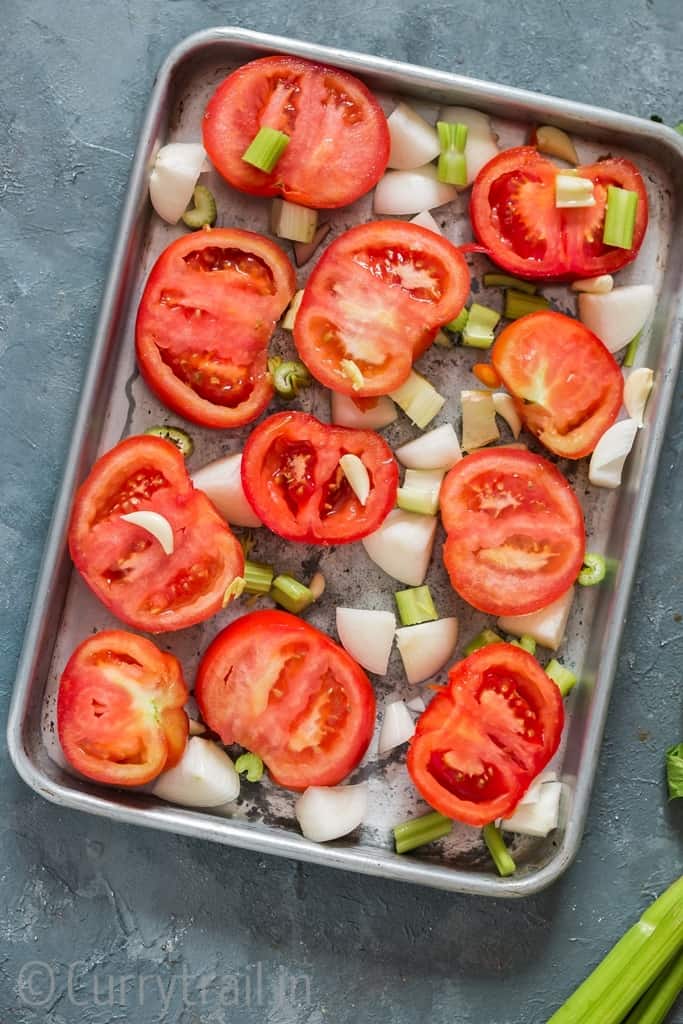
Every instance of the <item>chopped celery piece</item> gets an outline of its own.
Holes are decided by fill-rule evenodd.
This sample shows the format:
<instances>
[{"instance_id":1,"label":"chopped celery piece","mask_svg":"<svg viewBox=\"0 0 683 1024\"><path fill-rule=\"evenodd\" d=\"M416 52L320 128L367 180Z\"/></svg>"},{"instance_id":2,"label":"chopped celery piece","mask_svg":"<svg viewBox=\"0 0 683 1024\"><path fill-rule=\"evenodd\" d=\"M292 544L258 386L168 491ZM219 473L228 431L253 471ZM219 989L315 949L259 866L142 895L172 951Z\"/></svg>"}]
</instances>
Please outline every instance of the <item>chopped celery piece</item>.
<instances>
[{"instance_id":1,"label":"chopped celery piece","mask_svg":"<svg viewBox=\"0 0 683 1024\"><path fill-rule=\"evenodd\" d=\"M469 317L469 310L464 306L463 308L456 318L452 320L445 325L445 329L453 333L457 333L462 332L466 325Z\"/></svg>"},{"instance_id":2,"label":"chopped celery piece","mask_svg":"<svg viewBox=\"0 0 683 1024\"><path fill-rule=\"evenodd\" d=\"M403 486L398 489L397 498L397 505L406 511L414 512L424 515L436 515L439 505L439 496L444 474L444 470L417 470L407 469L405 475Z\"/></svg>"},{"instance_id":3,"label":"chopped celery piece","mask_svg":"<svg viewBox=\"0 0 683 1024\"><path fill-rule=\"evenodd\" d=\"M607 189L607 207L604 221L603 234L603 244L626 249L632 248L634 231L638 201L638 196L636 192L609 185Z\"/></svg>"},{"instance_id":4,"label":"chopped celery piece","mask_svg":"<svg viewBox=\"0 0 683 1024\"><path fill-rule=\"evenodd\" d=\"M486 628L472 639L469 644L465 647L464 652L467 656L482 648L491 644L503 642L503 638L490 629Z\"/></svg>"},{"instance_id":5,"label":"chopped celery piece","mask_svg":"<svg viewBox=\"0 0 683 1024\"><path fill-rule=\"evenodd\" d=\"M516 638L511 638L507 641L515 646L519 647L524 650L533 655L535 654L537 644L535 639L528 635L524 635L518 639Z\"/></svg>"},{"instance_id":6,"label":"chopped celery piece","mask_svg":"<svg viewBox=\"0 0 683 1024\"><path fill-rule=\"evenodd\" d=\"M282 574L275 578L270 589L270 595L273 600L288 611L297 614L303 611L314 601L314 597L309 588L287 574Z\"/></svg>"},{"instance_id":7,"label":"chopped celery piece","mask_svg":"<svg viewBox=\"0 0 683 1024\"><path fill-rule=\"evenodd\" d=\"M467 186L467 168L465 150L468 133L467 125L460 123L451 123L438 121L436 126L441 150L438 161L437 175L439 181L449 184L459 186Z\"/></svg>"},{"instance_id":8,"label":"chopped celery piece","mask_svg":"<svg viewBox=\"0 0 683 1024\"><path fill-rule=\"evenodd\" d=\"M674 126L674 130L678 133L682 135L683 135L683 121L680 122L679 122Z\"/></svg>"},{"instance_id":9,"label":"chopped celery piece","mask_svg":"<svg viewBox=\"0 0 683 1024\"><path fill-rule=\"evenodd\" d=\"M547 1024L621 1024L625 1016L650 987L675 956L679 955L683 944L683 876L669 887L645 912L637 923L631 927L592 973L552 1017Z\"/></svg>"},{"instance_id":10,"label":"chopped celery piece","mask_svg":"<svg viewBox=\"0 0 683 1024\"><path fill-rule=\"evenodd\" d=\"M253 594L267 594L270 590L273 580L274 574L274 570L271 565L245 560L244 577L246 584L244 589L246 593Z\"/></svg>"},{"instance_id":11,"label":"chopped celery piece","mask_svg":"<svg viewBox=\"0 0 683 1024\"><path fill-rule=\"evenodd\" d=\"M304 289L299 289L294 295L280 325L283 329L293 331L296 318L303 299Z\"/></svg>"},{"instance_id":12,"label":"chopped celery piece","mask_svg":"<svg viewBox=\"0 0 683 1024\"><path fill-rule=\"evenodd\" d=\"M483 275L483 283L485 287L496 287L511 288L531 295L535 294L537 290L537 286L530 282L521 280L509 275L495 272L490 272Z\"/></svg>"},{"instance_id":13,"label":"chopped celery piece","mask_svg":"<svg viewBox=\"0 0 683 1024\"><path fill-rule=\"evenodd\" d=\"M194 230L200 229L206 226L214 226L217 216L217 208L214 196L208 188L202 185L196 185L193 194L193 207L187 209L181 218L184 224Z\"/></svg>"},{"instance_id":14,"label":"chopped celery piece","mask_svg":"<svg viewBox=\"0 0 683 1024\"><path fill-rule=\"evenodd\" d=\"M542 296L534 295L530 295L516 290L508 289L505 294L505 306L503 314L505 318L513 320L524 316L530 313L541 311L547 309L550 304L548 299Z\"/></svg>"},{"instance_id":15,"label":"chopped celery piece","mask_svg":"<svg viewBox=\"0 0 683 1024\"><path fill-rule=\"evenodd\" d=\"M492 823L485 826L482 831L484 840L498 872L503 877L507 877L513 874L516 870L516 864L508 851L503 839L501 831Z\"/></svg>"},{"instance_id":16,"label":"chopped celery piece","mask_svg":"<svg viewBox=\"0 0 683 1024\"><path fill-rule=\"evenodd\" d=\"M267 126L262 126L242 156L242 160L267 173L271 173L290 141L289 136L282 132Z\"/></svg>"},{"instance_id":17,"label":"chopped celery piece","mask_svg":"<svg viewBox=\"0 0 683 1024\"><path fill-rule=\"evenodd\" d=\"M623 362L623 366L629 368L633 366L638 347L641 339L642 329L631 340L627 348Z\"/></svg>"},{"instance_id":18,"label":"chopped celery piece","mask_svg":"<svg viewBox=\"0 0 683 1024\"><path fill-rule=\"evenodd\" d=\"M664 1024L669 1012L683 989L683 951L678 955L656 979L625 1020L623 1024Z\"/></svg>"},{"instance_id":19,"label":"chopped celery piece","mask_svg":"<svg viewBox=\"0 0 683 1024\"><path fill-rule=\"evenodd\" d=\"M683 798L683 743L680 743L666 750L666 768L669 799Z\"/></svg>"},{"instance_id":20,"label":"chopped celery piece","mask_svg":"<svg viewBox=\"0 0 683 1024\"><path fill-rule=\"evenodd\" d=\"M400 824L393 828L396 852L400 854L407 852L445 836L451 832L453 824L452 820L437 812L433 812Z\"/></svg>"},{"instance_id":21,"label":"chopped celery piece","mask_svg":"<svg viewBox=\"0 0 683 1024\"><path fill-rule=\"evenodd\" d=\"M251 752L246 752L238 757L235 763L235 769L238 774L245 774L248 781L252 783L260 782L264 772L264 765L262 760L259 755Z\"/></svg>"},{"instance_id":22,"label":"chopped celery piece","mask_svg":"<svg viewBox=\"0 0 683 1024\"><path fill-rule=\"evenodd\" d=\"M400 619L402 626L411 626L425 622L438 620L438 614L434 605L429 587L425 585L418 587L396 592L395 597Z\"/></svg>"},{"instance_id":23,"label":"chopped celery piece","mask_svg":"<svg viewBox=\"0 0 683 1024\"><path fill-rule=\"evenodd\" d=\"M598 584L604 580L606 575L606 565L605 558L599 554L591 553L585 553L583 567L579 574L578 579L579 584L583 586L592 586Z\"/></svg>"},{"instance_id":24,"label":"chopped celery piece","mask_svg":"<svg viewBox=\"0 0 683 1024\"><path fill-rule=\"evenodd\" d=\"M192 454L194 449L194 443L191 437L187 432L180 428L165 425L163 426L153 426L145 430L145 435L157 436L172 443L181 453L185 458L189 458Z\"/></svg>"},{"instance_id":25,"label":"chopped celery piece","mask_svg":"<svg viewBox=\"0 0 683 1024\"><path fill-rule=\"evenodd\" d=\"M434 338L433 344L442 348L450 348L454 347L453 341L444 330L439 330Z\"/></svg>"},{"instance_id":26,"label":"chopped celery piece","mask_svg":"<svg viewBox=\"0 0 683 1024\"><path fill-rule=\"evenodd\" d=\"M413 370L406 381L398 388L389 395L417 426L422 429L438 414L445 402L445 397L439 394L433 386L423 377Z\"/></svg>"},{"instance_id":27,"label":"chopped celery piece","mask_svg":"<svg viewBox=\"0 0 683 1024\"><path fill-rule=\"evenodd\" d=\"M281 238L287 239L295 242L308 243L312 242L317 229L318 213L314 210L293 203L282 199L274 199L272 204L271 219L271 228L274 234Z\"/></svg>"},{"instance_id":28,"label":"chopped celery piece","mask_svg":"<svg viewBox=\"0 0 683 1024\"><path fill-rule=\"evenodd\" d=\"M545 667L546 673L557 685L563 698L569 694L577 682L577 677L573 672L562 665L557 659L553 658Z\"/></svg>"},{"instance_id":29,"label":"chopped celery piece","mask_svg":"<svg viewBox=\"0 0 683 1024\"><path fill-rule=\"evenodd\" d=\"M591 207L595 205L594 184L592 180L579 177L578 175L566 173L558 173L555 180L555 208L580 208Z\"/></svg>"},{"instance_id":30,"label":"chopped celery piece","mask_svg":"<svg viewBox=\"0 0 683 1024\"><path fill-rule=\"evenodd\" d=\"M494 340L493 330L500 320L500 314L496 311L477 303L473 303L469 310L467 322L462 331L462 342L463 346L485 349L490 348Z\"/></svg>"},{"instance_id":31,"label":"chopped celery piece","mask_svg":"<svg viewBox=\"0 0 683 1024\"><path fill-rule=\"evenodd\" d=\"M302 362L294 360L283 361L280 357L270 357L267 363L269 371L272 377L275 390L280 397L291 399L297 396L300 389L308 387L312 382L312 378L307 369Z\"/></svg>"}]
</instances>

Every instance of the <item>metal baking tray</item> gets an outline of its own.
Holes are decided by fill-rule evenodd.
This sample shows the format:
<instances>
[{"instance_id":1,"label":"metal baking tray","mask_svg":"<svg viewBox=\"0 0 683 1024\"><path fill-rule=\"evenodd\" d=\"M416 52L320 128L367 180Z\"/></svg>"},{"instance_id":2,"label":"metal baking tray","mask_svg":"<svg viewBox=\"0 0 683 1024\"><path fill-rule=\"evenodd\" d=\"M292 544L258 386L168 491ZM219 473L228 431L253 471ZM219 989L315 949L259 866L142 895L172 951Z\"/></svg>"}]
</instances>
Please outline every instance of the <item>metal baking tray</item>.
<instances>
[{"instance_id":1,"label":"metal baking tray","mask_svg":"<svg viewBox=\"0 0 683 1024\"><path fill-rule=\"evenodd\" d=\"M330 866L457 891L498 896L524 896L546 887L568 867L578 848L586 816L636 561L678 369L682 315L683 247L671 243L683 234L683 141L669 129L625 115L411 65L234 28L211 29L189 37L171 52L158 74L140 138L63 479L54 514L20 662L8 727L9 750L18 771L31 787L51 801L107 817ZM146 183L156 147L164 142L198 140L202 110L213 89L234 66L269 53L289 53L335 65L357 74L377 93L387 112L400 95L432 109L441 104L464 104L489 112L504 146L522 143L530 123L552 123L573 133L585 162L608 152L631 156L644 172L652 214L645 244L637 262L620 275L620 283L652 281L658 290L657 310L641 344L637 362L656 369L656 382L647 415L618 493L588 488L586 463L563 465L585 508L590 550L605 551L618 567L611 585L578 590L562 655L580 671L580 683L571 698L563 748L554 763L564 783L561 826L546 839L515 838L512 848L520 870L511 880L495 876L478 831L457 824L450 837L414 854L397 856L391 842L390 825L426 810L405 772L403 751L380 761L374 743L354 777L370 780L369 819L355 836L321 846L301 838L293 814L294 795L267 783L244 787L240 803L224 811L202 812L163 804L143 792L112 790L82 781L68 772L55 737L54 700L59 675L72 648L95 629L116 624L71 568L65 539L72 494L97 456L125 436L160 422L180 423L149 394L135 368L133 336L136 305L150 266L163 247L184 229L166 226L150 211ZM318 564L328 579L327 593L311 610L310 621L334 634L334 608L342 603L391 608L393 585L367 558L360 544L326 550L286 544L263 529L258 534L255 557L276 561L280 570L309 575ZM420 364L449 398L436 423L458 419L455 398L461 386L471 386L471 353L432 348ZM208 182L218 199L219 222L267 233L269 202L234 192L212 172ZM199 627L162 637L159 645L179 655L191 682L198 658L212 636L239 610L233 606ZM451 590L437 553L428 578L442 615L457 614L464 640L481 628L485 618L463 604ZM189 427L197 445L189 468L242 445L246 431L216 432ZM471 238L463 195L454 203L435 212L437 220L456 244ZM370 196L331 215L332 238L351 224L372 218ZM387 678L375 681L380 707L386 695L411 696L395 651ZM316 386L299 405L328 419L327 398ZM415 434L403 416L386 434L392 445ZM561 311L574 311L567 288L544 289ZM291 340L278 330L271 350L286 352ZM486 260L473 258L473 279L480 279ZM482 301L497 301L474 284ZM300 287L310 266L298 273Z\"/></svg>"}]
</instances>

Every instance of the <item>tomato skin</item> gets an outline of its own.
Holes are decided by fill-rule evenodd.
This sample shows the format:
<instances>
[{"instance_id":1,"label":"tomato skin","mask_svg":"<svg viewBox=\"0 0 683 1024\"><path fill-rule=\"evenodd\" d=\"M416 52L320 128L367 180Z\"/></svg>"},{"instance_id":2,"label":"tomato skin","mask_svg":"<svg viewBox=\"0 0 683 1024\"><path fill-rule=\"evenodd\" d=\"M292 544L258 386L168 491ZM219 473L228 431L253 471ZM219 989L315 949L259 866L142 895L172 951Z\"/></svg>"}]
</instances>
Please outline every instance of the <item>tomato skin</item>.
<instances>
[{"instance_id":1,"label":"tomato skin","mask_svg":"<svg viewBox=\"0 0 683 1024\"><path fill-rule=\"evenodd\" d=\"M137 786L147 783L178 762L184 751L188 734L188 719L183 707L189 696L180 664L173 655L162 652L149 640L121 630L100 631L79 645L72 654L61 676L57 704L57 724L60 743L69 763L83 775L98 782L121 786Z\"/></svg>"},{"instance_id":2,"label":"tomato skin","mask_svg":"<svg viewBox=\"0 0 683 1024\"><path fill-rule=\"evenodd\" d=\"M353 227L329 244L308 280L294 327L294 340L300 356L314 377L325 386L354 398L373 397L392 392L408 378L414 361L430 346L438 328L457 316L469 295L470 275L463 255L450 242L431 231L411 223L387 219ZM343 359L355 362L365 378L361 386L344 372Z\"/></svg>"},{"instance_id":3,"label":"tomato skin","mask_svg":"<svg viewBox=\"0 0 683 1024\"><path fill-rule=\"evenodd\" d=\"M207 106L203 123L203 143L214 166L233 187L248 193L265 196L282 196L293 203L318 208L335 208L350 204L373 188L385 170L389 158L390 140L386 117L374 96L361 81L344 71L292 56L270 56L247 63L229 75L217 88ZM242 155L264 124L286 133L291 139L270 175L243 161Z\"/></svg>"},{"instance_id":4,"label":"tomato skin","mask_svg":"<svg viewBox=\"0 0 683 1024\"><path fill-rule=\"evenodd\" d=\"M512 813L533 779L543 770L558 748L564 721L564 709L559 689L531 654L510 644L502 643L486 646L453 666L449 672L448 685L435 696L419 719L408 751L407 766L414 783L425 800L444 815L474 826L481 826Z\"/></svg>"},{"instance_id":5,"label":"tomato skin","mask_svg":"<svg viewBox=\"0 0 683 1024\"><path fill-rule=\"evenodd\" d=\"M503 269L522 278L566 281L614 273L635 259L641 246L648 223L648 202L645 184L637 168L624 158L611 158L576 169L577 174L594 182L595 206L590 208L560 209L555 207L555 177L563 170L543 156L531 145L504 150L482 168L473 185L470 202L470 216L475 235L488 251L490 258ZM635 192L639 195L632 249L627 250L603 245L602 240L607 188L611 184Z\"/></svg>"},{"instance_id":6,"label":"tomato skin","mask_svg":"<svg viewBox=\"0 0 683 1024\"><path fill-rule=\"evenodd\" d=\"M237 619L220 632L204 654L197 675L195 694L204 722L228 745L237 743L260 755L275 781L287 789L302 790L310 786L335 786L360 763L372 736L376 709L374 691L365 673L345 651L324 634L292 614L279 611L256 611Z\"/></svg>"},{"instance_id":7,"label":"tomato skin","mask_svg":"<svg viewBox=\"0 0 683 1024\"><path fill-rule=\"evenodd\" d=\"M497 338L492 351L493 367L512 396L520 416L527 428L551 451L564 458L578 459L591 453L602 436L616 419L622 406L624 383L620 367L602 341L577 320L554 311L540 311L523 317L509 324Z\"/></svg>"},{"instance_id":8,"label":"tomato skin","mask_svg":"<svg viewBox=\"0 0 683 1024\"><path fill-rule=\"evenodd\" d=\"M378 528L395 505L398 482L398 466L390 448L380 436L372 431L327 425L304 413L293 411L276 414L266 419L251 432L244 449L241 466L242 482L246 496L256 515L274 532L288 540L325 545L350 543L368 535ZM356 454L369 472L371 488L365 507L360 504L339 466L339 459L344 454Z\"/></svg>"},{"instance_id":9,"label":"tomato skin","mask_svg":"<svg viewBox=\"0 0 683 1024\"><path fill-rule=\"evenodd\" d=\"M440 494L442 521L447 534L442 556L453 587L462 598L480 611L499 616L526 614L547 606L571 586L580 571L585 551L585 532L581 507L569 484L556 467L542 457L527 451L499 447L481 450L466 456L451 469L444 480Z\"/></svg>"},{"instance_id":10,"label":"tomato skin","mask_svg":"<svg viewBox=\"0 0 683 1024\"><path fill-rule=\"evenodd\" d=\"M222 607L225 591L244 570L244 556L240 544L205 494L192 486L182 456L172 443L155 436L143 435L125 439L98 459L75 495L68 536L70 552L76 568L97 598L120 620L140 630L156 633L186 628L210 617ZM141 527L121 520L120 515L145 510L157 512L168 520L174 533L174 552L167 556L156 539Z\"/></svg>"},{"instance_id":11,"label":"tomato skin","mask_svg":"<svg viewBox=\"0 0 683 1024\"><path fill-rule=\"evenodd\" d=\"M252 232L231 228L212 228L185 235L171 243L159 256L150 274L140 302L136 325L136 351L139 367L148 386L169 407L189 421L211 428L222 429L244 425L260 416L273 395L273 384L267 368L267 347L278 320L295 292L295 271L287 256L275 243Z\"/></svg>"}]
</instances>

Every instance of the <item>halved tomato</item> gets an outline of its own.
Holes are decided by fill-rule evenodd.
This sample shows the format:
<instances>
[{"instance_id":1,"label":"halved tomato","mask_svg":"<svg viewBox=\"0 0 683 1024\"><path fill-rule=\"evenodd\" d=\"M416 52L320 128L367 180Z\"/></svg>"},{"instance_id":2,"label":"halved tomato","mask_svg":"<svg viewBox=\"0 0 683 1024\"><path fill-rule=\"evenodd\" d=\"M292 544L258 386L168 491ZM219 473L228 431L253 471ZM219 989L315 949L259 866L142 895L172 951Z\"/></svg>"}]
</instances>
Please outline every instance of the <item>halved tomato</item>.
<instances>
[{"instance_id":1,"label":"halved tomato","mask_svg":"<svg viewBox=\"0 0 683 1024\"><path fill-rule=\"evenodd\" d=\"M77 771L95 781L122 786L143 785L179 761L185 748L188 732L188 719L183 707L189 696L180 664L173 655L162 652L149 640L121 630L108 630L90 637L73 652L61 676L57 704L57 723L59 739L66 758Z\"/></svg>"},{"instance_id":2,"label":"halved tomato","mask_svg":"<svg viewBox=\"0 0 683 1024\"><path fill-rule=\"evenodd\" d=\"M243 572L244 558L241 546L205 494L193 488L181 454L172 443L157 437L145 435L125 439L98 460L76 494L69 530L69 545L73 562L94 594L120 619L133 627L154 633L181 629L207 619L222 607L227 588ZM172 554L166 555L158 540L145 529L120 518L125 514L149 510L163 516L172 527L174 546Z\"/></svg>"},{"instance_id":3,"label":"halved tomato","mask_svg":"<svg viewBox=\"0 0 683 1024\"><path fill-rule=\"evenodd\" d=\"M585 548L585 532L581 507L569 484L556 467L541 457L526 451L501 447L478 451L463 458L447 474L439 494L443 525L448 535L443 550L444 562L454 588L463 599L479 610L498 616L526 614L547 606L571 586L582 567Z\"/></svg>"},{"instance_id":4,"label":"halved tomato","mask_svg":"<svg viewBox=\"0 0 683 1024\"><path fill-rule=\"evenodd\" d=\"M263 412L274 392L267 366L267 346L279 318L295 291L295 271L285 254L275 243L252 232L229 228L208 229L183 236L170 244L159 257L150 274L139 307L136 326L136 349L138 364L147 384L168 407L192 422L211 428L231 428L250 422Z\"/></svg>"},{"instance_id":5,"label":"halved tomato","mask_svg":"<svg viewBox=\"0 0 683 1024\"><path fill-rule=\"evenodd\" d=\"M448 683L433 699L420 717L408 751L407 766L414 783L425 800L444 815L471 825L482 826L500 818L509 816L536 775L541 772L558 748L564 722L564 709L559 689L531 654L509 643L488 645L455 665L449 672Z\"/></svg>"},{"instance_id":6,"label":"halved tomato","mask_svg":"<svg viewBox=\"0 0 683 1024\"><path fill-rule=\"evenodd\" d=\"M201 660L194 692L204 721L227 745L237 743L260 755L276 782L289 789L302 790L310 786L334 786L353 770L363 757L373 732L375 716L375 697L370 681L355 661L327 636L295 616L281 611L255 611L236 620L218 634Z\"/></svg>"},{"instance_id":7,"label":"halved tomato","mask_svg":"<svg viewBox=\"0 0 683 1024\"><path fill-rule=\"evenodd\" d=\"M609 158L575 169L578 175L594 182L594 207L562 209L555 206L555 178L562 169L539 153L534 147L526 146L506 150L483 167L474 182L470 204L470 215L475 235L486 248L491 259L502 268L524 278L562 280L585 278L615 272L634 260L641 246L648 222L648 198L643 180L636 166L623 158ZM639 196L632 248L623 249L605 245L602 240L608 185L636 192Z\"/></svg>"},{"instance_id":8,"label":"halved tomato","mask_svg":"<svg viewBox=\"0 0 683 1024\"><path fill-rule=\"evenodd\" d=\"M492 354L493 367L512 396L525 426L551 451L564 458L578 459L592 452L600 438L616 419L622 404L624 383L621 369L603 342L580 322L563 314L550 311L540 311L523 317L509 324L496 339Z\"/></svg>"},{"instance_id":9,"label":"halved tomato","mask_svg":"<svg viewBox=\"0 0 683 1024\"><path fill-rule=\"evenodd\" d=\"M272 415L253 430L245 446L241 464L242 482L246 496L256 515L275 533L289 540L326 545L348 543L366 536L378 528L395 505L398 482L398 467L391 450L383 439L372 431L327 425L304 413L293 411ZM370 491L364 506L357 498L340 465L340 458L348 453L357 456L366 468L370 482Z\"/></svg>"},{"instance_id":10,"label":"halved tomato","mask_svg":"<svg viewBox=\"0 0 683 1024\"><path fill-rule=\"evenodd\" d=\"M203 118L203 142L213 165L233 187L252 194L268 196L280 195L295 203L318 208L333 208L350 204L375 186L387 166L390 144L387 122L380 105L363 83L346 72L291 56L271 56L245 64L227 77L212 95ZM264 125L289 135L289 142L272 173L263 172L241 159L245 151Z\"/></svg>"},{"instance_id":11,"label":"halved tomato","mask_svg":"<svg viewBox=\"0 0 683 1024\"><path fill-rule=\"evenodd\" d=\"M388 394L408 378L414 360L430 345L438 328L457 316L469 295L470 275L464 257L448 240L416 224L396 221L373 221L348 230L328 247L309 278L294 326L294 339L301 358L318 381L334 390L357 398Z\"/></svg>"}]
</instances>

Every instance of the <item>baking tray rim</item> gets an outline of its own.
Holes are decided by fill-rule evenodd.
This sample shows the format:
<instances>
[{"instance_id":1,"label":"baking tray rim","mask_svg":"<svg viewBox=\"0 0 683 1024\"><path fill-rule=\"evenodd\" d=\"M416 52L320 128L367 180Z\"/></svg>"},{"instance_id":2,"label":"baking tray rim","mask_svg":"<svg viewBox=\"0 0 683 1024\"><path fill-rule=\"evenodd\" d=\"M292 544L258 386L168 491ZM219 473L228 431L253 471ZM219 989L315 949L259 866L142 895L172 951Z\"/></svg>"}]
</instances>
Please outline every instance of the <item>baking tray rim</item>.
<instances>
[{"instance_id":1,"label":"baking tray rim","mask_svg":"<svg viewBox=\"0 0 683 1024\"><path fill-rule=\"evenodd\" d=\"M81 472L85 442L116 311L116 297L125 282L125 252L130 242L146 187L147 160L145 150L173 76L182 63L205 48L224 43L255 50L283 52L333 64L361 74L375 73L404 80L397 85L468 91L478 103L515 104L532 109L536 116L548 114L556 124L570 119L656 143L683 172L683 138L666 126L614 111L403 62L236 27L214 27L191 34L171 49L157 74L140 131L123 208L99 310L94 337L66 459L33 596L8 717L7 734L9 755L19 775L31 788L51 802L123 822L211 840L228 845L382 877L478 895L523 897L543 890L563 874L577 854L584 829L635 571L680 364L680 346L672 342L663 352L658 406L649 424L649 436L641 483L630 523L630 541L625 545L618 586L614 590L609 620L612 627L597 677L573 799L573 811L555 855L541 869L521 878L499 879L426 861L372 858L364 847L333 847L312 843L296 835L258 829L239 821L173 807L134 809L54 781L32 761L22 739L41 638L50 608L50 594L56 587L66 559L66 531L74 489Z\"/></svg>"}]
</instances>

